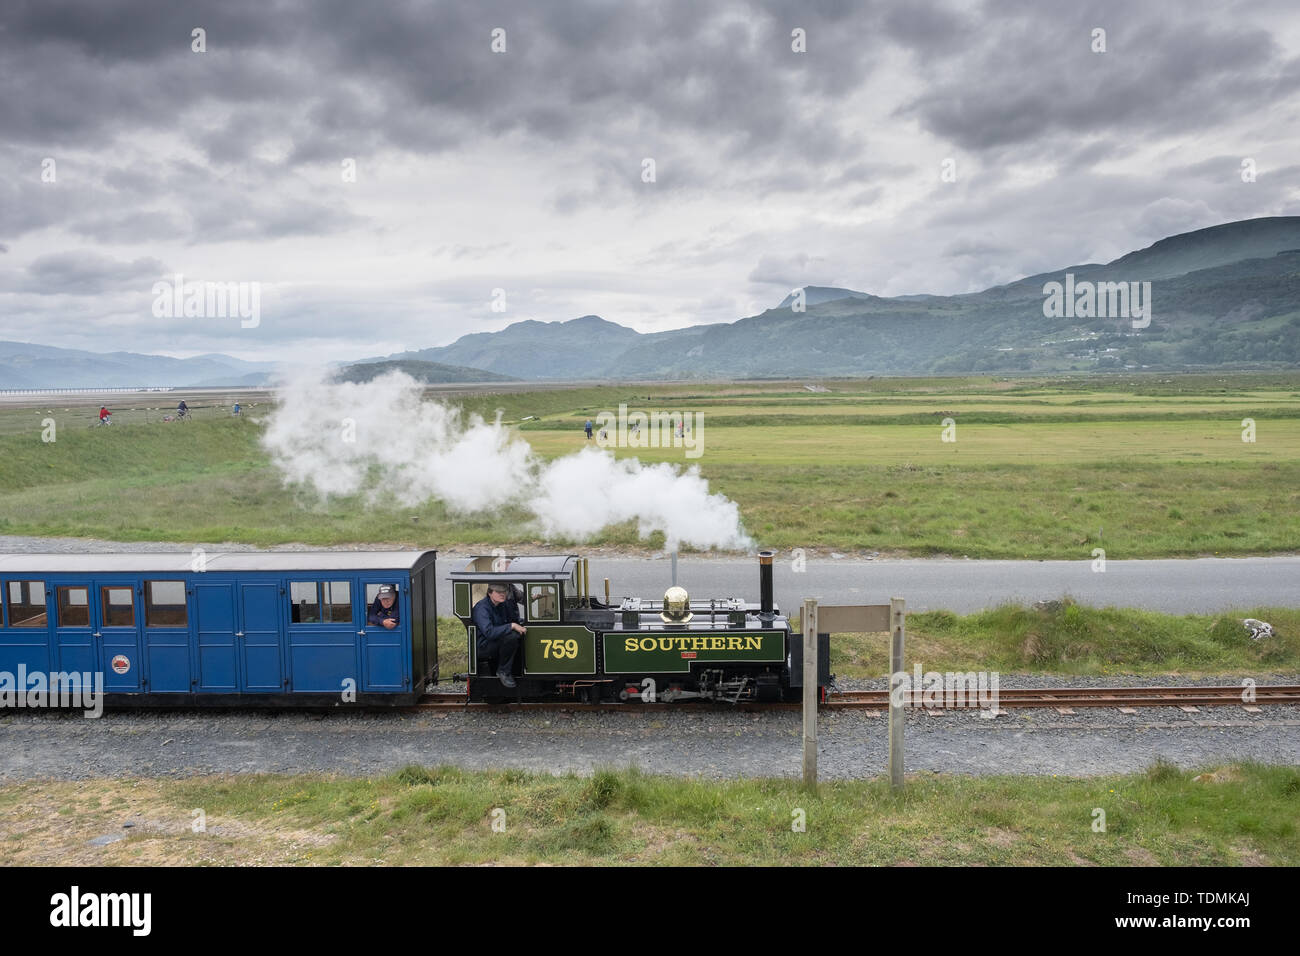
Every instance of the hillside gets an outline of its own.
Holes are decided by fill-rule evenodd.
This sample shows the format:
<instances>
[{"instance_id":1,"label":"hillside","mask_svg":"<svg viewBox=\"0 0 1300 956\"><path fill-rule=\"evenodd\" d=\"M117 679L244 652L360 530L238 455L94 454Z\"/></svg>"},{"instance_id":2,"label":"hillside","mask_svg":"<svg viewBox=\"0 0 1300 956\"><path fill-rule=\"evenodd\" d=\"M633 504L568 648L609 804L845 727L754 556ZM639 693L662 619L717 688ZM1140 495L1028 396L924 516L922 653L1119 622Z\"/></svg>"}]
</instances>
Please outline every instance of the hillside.
<instances>
[{"instance_id":1,"label":"hillside","mask_svg":"<svg viewBox=\"0 0 1300 956\"><path fill-rule=\"evenodd\" d=\"M224 355L208 354L182 359L159 355L125 352L100 353L19 342L0 342L0 388L103 387L194 386L239 384L262 385L277 363L267 362L250 362Z\"/></svg>"},{"instance_id":2,"label":"hillside","mask_svg":"<svg viewBox=\"0 0 1300 956\"><path fill-rule=\"evenodd\" d=\"M411 359L360 363L342 367L334 373L333 380L337 382L368 382L381 375L391 371L399 371L424 384L438 384L468 382L518 381L518 379L473 368L446 365L438 363Z\"/></svg>"},{"instance_id":3,"label":"hillside","mask_svg":"<svg viewBox=\"0 0 1300 956\"><path fill-rule=\"evenodd\" d=\"M552 378L562 379L591 377L593 366L602 366L643 337L636 331L591 315L562 322L543 322L532 320L517 322L498 332L475 333L464 336L449 346L404 353L404 357L452 365L466 366L525 379Z\"/></svg>"}]
</instances>

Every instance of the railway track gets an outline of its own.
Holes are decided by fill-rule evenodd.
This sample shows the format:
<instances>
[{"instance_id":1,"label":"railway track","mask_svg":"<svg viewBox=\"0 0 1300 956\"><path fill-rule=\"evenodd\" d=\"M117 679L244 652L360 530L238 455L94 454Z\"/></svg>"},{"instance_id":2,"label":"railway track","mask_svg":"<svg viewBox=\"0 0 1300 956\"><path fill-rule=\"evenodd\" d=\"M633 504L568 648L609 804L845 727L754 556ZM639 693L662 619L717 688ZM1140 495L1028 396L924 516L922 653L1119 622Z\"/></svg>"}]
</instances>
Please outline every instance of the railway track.
<instances>
[{"instance_id":1,"label":"railway track","mask_svg":"<svg viewBox=\"0 0 1300 956\"><path fill-rule=\"evenodd\" d=\"M1242 686L1066 688L999 688L996 709L1002 711L1011 708L1053 708L1067 713L1077 707L1130 709L1173 706L1189 710L1207 706L1238 706L1249 709L1272 704L1300 704L1300 685L1262 685L1253 688L1253 701ZM411 710L506 710L625 711L668 710L702 706L747 711L799 710L799 703L773 703L741 702L734 705L693 701L677 703L627 703L537 702L471 703L465 694L440 693L426 695ZM887 710L889 705L889 692L882 690L836 692L820 705L823 710ZM933 710L972 709L978 706L973 691L967 703L943 699L937 692L933 703L908 706Z\"/></svg>"}]
</instances>

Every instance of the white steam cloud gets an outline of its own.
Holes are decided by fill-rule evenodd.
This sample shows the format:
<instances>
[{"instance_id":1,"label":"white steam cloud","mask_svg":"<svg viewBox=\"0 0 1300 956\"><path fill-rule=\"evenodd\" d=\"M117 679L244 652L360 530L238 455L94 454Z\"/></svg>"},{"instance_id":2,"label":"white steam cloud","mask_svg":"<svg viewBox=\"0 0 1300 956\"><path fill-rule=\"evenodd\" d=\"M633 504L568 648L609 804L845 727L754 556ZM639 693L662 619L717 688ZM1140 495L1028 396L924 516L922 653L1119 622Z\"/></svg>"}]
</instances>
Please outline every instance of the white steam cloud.
<instances>
[{"instance_id":1,"label":"white steam cloud","mask_svg":"<svg viewBox=\"0 0 1300 956\"><path fill-rule=\"evenodd\" d=\"M590 447L548 462L535 455L529 445L503 425L461 415L458 409L422 399L422 385L396 370L366 383L328 384L320 373L295 378L282 387L262 442L287 483L309 486L324 495L363 494L373 505L388 495L407 507L437 498L453 512L470 513L493 509L508 501L531 511L541 533L586 541L606 526L635 519L641 538L662 530L669 549L681 544L704 548L749 549L753 543L741 525L738 505L719 494L709 494L708 483L694 466L684 472L667 463L644 465L634 459L617 459L608 451Z\"/></svg>"}]
</instances>

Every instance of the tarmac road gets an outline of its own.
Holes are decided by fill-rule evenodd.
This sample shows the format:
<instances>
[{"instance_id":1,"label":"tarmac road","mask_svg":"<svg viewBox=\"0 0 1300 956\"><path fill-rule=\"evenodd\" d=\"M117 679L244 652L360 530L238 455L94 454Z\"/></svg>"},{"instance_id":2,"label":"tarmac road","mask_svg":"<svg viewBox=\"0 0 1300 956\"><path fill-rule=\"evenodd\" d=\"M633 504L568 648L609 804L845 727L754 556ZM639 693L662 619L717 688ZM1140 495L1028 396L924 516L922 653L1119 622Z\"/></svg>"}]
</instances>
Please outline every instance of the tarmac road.
<instances>
[{"instance_id":1,"label":"tarmac road","mask_svg":"<svg viewBox=\"0 0 1300 956\"><path fill-rule=\"evenodd\" d=\"M804 572L794 572L789 552L776 556L774 580L776 602L783 610L796 613L804 597L816 597L826 604L887 603L891 597L904 597L909 611L947 609L961 614L1013 601L1028 603L1070 596L1086 605L1128 607L1172 613L1216 613L1231 609L1265 606L1300 607L1300 556L1107 561L1104 572L1093 572L1092 561L1010 561L930 559L808 559ZM733 596L758 601L758 559L681 556L678 563L678 583L687 588L693 600ZM603 577L611 578L611 597L630 596L658 599L671 583L670 559L595 555L589 562L594 591L603 593ZM440 582L439 608L450 608L450 587ZM444 570L457 567L461 556L447 555Z\"/></svg>"},{"instance_id":2,"label":"tarmac road","mask_svg":"<svg viewBox=\"0 0 1300 956\"><path fill-rule=\"evenodd\" d=\"M887 603L892 596L905 598L909 612L942 609L965 613L1012 601L1030 603L1069 596L1087 605L1127 607L1175 613L1217 613L1232 609L1266 606L1300 607L1300 555L1261 557L1107 561L1104 572L1093 572L1091 559L1072 561L1006 561L947 559L879 559L811 557L802 572L795 572L790 552L780 552L774 562L775 599L782 610L797 611L804 597L816 597L825 603ZM678 580L695 600L735 596L758 601L758 565L756 557L717 557L686 555L679 557ZM603 596L603 577L611 578L611 597L633 596L658 600L671 582L671 562L667 556L650 557L608 554L596 549L589 559L594 592ZM74 552L189 551L193 545L170 542L115 542L87 539L0 536L0 552ZM451 596L446 574L463 565L467 555L445 552L439 555L438 609L450 614ZM247 546L204 543L208 551L247 550ZM282 550L311 550L299 545Z\"/></svg>"}]
</instances>

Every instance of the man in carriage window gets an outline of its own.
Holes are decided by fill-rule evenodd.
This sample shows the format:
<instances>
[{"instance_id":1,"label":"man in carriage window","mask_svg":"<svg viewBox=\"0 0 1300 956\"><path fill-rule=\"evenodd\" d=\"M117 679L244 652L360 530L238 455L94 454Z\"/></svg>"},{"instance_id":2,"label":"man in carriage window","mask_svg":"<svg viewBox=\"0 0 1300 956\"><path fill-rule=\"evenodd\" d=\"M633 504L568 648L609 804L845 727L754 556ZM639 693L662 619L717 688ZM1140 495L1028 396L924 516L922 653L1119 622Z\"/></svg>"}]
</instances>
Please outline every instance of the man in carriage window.
<instances>
[{"instance_id":1,"label":"man in carriage window","mask_svg":"<svg viewBox=\"0 0 1300 956\"><path fill-rule=\"evenodd\" d=\"M472 619L477 629L477 654L484 658L497 657L497 677L507 689L517 686L513 676L513 667L521 636L526 634L526 629L520 621L518 608L512 589L508 584L493 582L488 585L487 595L475 605L472 611Z\"/></svg>"},{"instance_id":2,"label":"man in carriage window","mask_svg":"<svg viewBox=\"0 0 1300 956\"><path fill-rule=\"evenodd\" d=\"M384 584L379 587L377 595L368 612L367 619L368 624L375 626L381 626L391 630L400 625L400 614L398 605L396 588L390 584Z\"/></svg>"}]
</instances>

